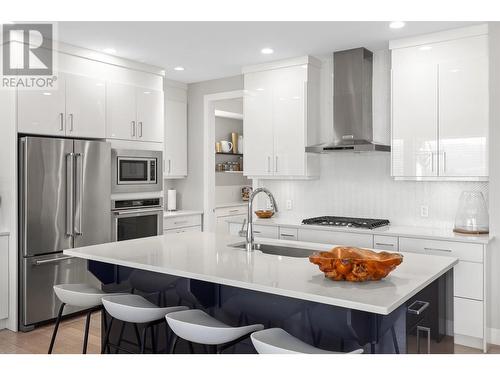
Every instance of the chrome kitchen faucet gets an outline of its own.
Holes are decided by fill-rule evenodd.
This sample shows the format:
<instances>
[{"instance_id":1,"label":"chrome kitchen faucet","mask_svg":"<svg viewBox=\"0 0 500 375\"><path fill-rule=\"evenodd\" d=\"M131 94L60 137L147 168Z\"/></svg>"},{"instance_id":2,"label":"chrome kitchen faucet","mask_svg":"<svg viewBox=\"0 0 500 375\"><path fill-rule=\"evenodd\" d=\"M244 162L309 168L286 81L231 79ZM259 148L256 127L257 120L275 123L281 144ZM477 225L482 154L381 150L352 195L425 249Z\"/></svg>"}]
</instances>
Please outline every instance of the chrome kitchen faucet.
<instances>
[{"instance_id":1,"label":"chrome kitchen faucet","mask_svg":"<svg viewBox=\"0 0 500 375\"><path fill-rule=\"evenodd\" d=\"M274 197L268 189L262 187L254 190L249 198L248 205L248 217L247 215L248 220L246 236L246 251L254 251L254 244L253 223L253 201L256 195L262 192L266 194L269 198L271 203L271 208L274 212L278 212L278 208Z\"/></svg>"}]
</instances>

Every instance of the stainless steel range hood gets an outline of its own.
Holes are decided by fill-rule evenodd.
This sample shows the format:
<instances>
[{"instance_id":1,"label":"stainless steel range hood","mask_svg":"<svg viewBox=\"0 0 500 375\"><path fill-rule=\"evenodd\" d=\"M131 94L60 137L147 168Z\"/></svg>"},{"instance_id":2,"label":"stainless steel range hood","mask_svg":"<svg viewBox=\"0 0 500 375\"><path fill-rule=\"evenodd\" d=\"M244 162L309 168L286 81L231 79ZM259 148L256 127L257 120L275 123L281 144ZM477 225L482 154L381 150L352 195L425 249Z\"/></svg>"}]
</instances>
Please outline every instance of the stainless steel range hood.
<instances>
[{"instance_id":1,"label":"stainless steel range hood","mask_svg":"<svg viewBox=\"0 0 500 375\"><path fill-rule=\"evenodd\" d=\"M332 142L306 147L306 152L321 153L340 151L353 151L357 152L372 151L390 151L390 146L374 142L372 112L373 53L365 48L350 49L333 53L334 65L334 138Z\"/></svg>"}]
</instances>

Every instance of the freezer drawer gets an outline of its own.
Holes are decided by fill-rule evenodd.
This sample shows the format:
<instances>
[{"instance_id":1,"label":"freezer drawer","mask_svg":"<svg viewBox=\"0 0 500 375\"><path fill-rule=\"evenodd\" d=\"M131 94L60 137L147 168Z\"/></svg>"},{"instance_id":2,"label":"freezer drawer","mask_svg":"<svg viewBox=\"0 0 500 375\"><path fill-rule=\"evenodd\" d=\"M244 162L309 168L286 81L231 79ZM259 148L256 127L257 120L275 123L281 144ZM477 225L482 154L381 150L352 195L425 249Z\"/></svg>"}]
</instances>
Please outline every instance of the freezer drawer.
<instances>
[{"instance_id":1,"label":"freezer drawer","mask_svg":"<svg viewBox=\"0 0 500 375\"><path fill-rule=\"evenodd\" d=\"M21 293L20 300L20 320L19 325L21 330L28 329L30 325L52 319L56 317L60 306L60 302L53 292L53 286L58 284L71 283L86 283L95 284L96 282L92 275L87 271L87 267L86 260L67 256L60 253L56 255L27 258L22 258L21 275L21 281L24 287L20 288ZM65 315L81 310L82 309L67 306L64 311Z\"/></svg>"}]
</instances>

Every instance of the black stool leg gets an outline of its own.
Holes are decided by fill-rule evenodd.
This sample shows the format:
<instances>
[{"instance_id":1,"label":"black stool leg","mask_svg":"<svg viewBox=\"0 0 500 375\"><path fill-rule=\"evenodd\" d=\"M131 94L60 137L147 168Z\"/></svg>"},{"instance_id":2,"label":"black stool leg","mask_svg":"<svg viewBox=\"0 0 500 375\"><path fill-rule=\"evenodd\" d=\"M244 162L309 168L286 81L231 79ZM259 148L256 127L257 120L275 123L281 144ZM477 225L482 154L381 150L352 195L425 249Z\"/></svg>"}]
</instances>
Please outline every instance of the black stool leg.
<instances>
[{"instance_id":1,"label":"black stool leg","mask_svg":"<svg viewBox=\"0 0 500 375\"><path fill-rule=\"evenodd\" d=\"M61 320L65 304L66 303L62 303L59 310L55 325L49 348L48 353L49 354L53 353L52 352L59 325Z\"/></svg>"},{"instance_id":2,"label":"black stool leg","mask_svg":"<svg viewBox=\"0 0 500 375\"><path fill-rule=\"evenodd\" d=\"M84 339L83 345L82 354L86 354L87 350L88 341L88 337L90 324L92 311L89 311L87 314L85 326Z\"/></svg>"},{"instance_id":3,"label":"black stool leg","mask_svg":"<svg viewBox=\"0 0 500 375\"><path fill-rule=\"evenodd\" d=\"M189 350L190 354L194 354L194 348L192 342L188 341Z\"/></svg>"},{"instance_id":4,"label":"black stool leg","mask_svg":"<svg viewBox=\"0 0 500 375\"><path fill-rule=\"evenodd\" d=\"M157 352L157 347L155 331L155 326L151 326L150 328L151 332L151 338L152 350L153 354L156 354Z\"/></svg>"},{"instance_id":5,"label":"black stool leg","mask_svg":"<svg viewBox=\"0 0 500 375\"><path fill-rule=\"evenodd\" d=\"M392 326L391 329L392 338L395 352L396 354L400 354L399 346L397 340L397 338L394 326Z\"/></svg>"},{"instance_id":6,"label":"black stool leg","mask_svg":"<svg viewBox=\"0 0 500 375\"><path fill-rule=\"evenodd\" d=\"M122 326L121 327L119 336L118 340L117 347L115 350L115 354L117 354L119 351L119 347L123 338L124 331L125 327L125 322L122 322Z\"/></svg>"},{"instance_id":7,"label":"black stool leg","mask_svg":"<svg viewBox=\"0 0 500 375\"><path fill-rule=\"evenodd\" d=\"M178 340L178 336L174 333L172 333L172 340L169 352L170 354L174 354L176 345Z\"/></svg>"},{"instance_id":8,"label":"black stool leg","mask_svg":"<svg viewBox=\"0 0 500 375\"><path fill-rule=\"evenodd\" d=\"M112 316L106 331L105 338L103 345L101 349L101 354L104 354L108 346L109 341L109 337L112 326L114 319Z\"/></svg>"},{"instance_id":9,"label":"black stool leg","mask_svg":"<svg viewBox=\"0 0 500 375\"><path fill-rule=\"evenodd\" d=\"M141 349L140 353L143 354L145 353L146 340L147 334L148 326L145 326L142 332Z\"/></svg>"}]
</instances>

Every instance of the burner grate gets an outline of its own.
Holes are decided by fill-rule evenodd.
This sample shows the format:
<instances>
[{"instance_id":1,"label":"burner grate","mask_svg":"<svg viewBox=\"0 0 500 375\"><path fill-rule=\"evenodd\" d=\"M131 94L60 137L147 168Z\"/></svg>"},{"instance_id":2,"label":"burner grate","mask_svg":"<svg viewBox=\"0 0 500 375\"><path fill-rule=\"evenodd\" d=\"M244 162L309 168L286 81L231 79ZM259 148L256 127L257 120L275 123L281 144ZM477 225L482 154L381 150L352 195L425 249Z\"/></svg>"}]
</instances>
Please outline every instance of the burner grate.
<instances>
[{"instance_id":1,"label":"burner grate","mask_svg":"<svg viewBox=\"0 0 500 375\"><path fill-rule=\"evenodd\" d=\"M384 226L389 225L389 220L381 219L352 218L347 217L325 216L303 219L301 224L310 225L339 226L373 229Z\"/></svg>"}]
</instances>

